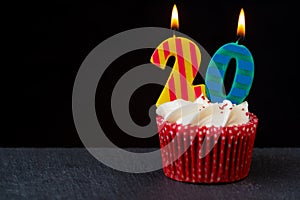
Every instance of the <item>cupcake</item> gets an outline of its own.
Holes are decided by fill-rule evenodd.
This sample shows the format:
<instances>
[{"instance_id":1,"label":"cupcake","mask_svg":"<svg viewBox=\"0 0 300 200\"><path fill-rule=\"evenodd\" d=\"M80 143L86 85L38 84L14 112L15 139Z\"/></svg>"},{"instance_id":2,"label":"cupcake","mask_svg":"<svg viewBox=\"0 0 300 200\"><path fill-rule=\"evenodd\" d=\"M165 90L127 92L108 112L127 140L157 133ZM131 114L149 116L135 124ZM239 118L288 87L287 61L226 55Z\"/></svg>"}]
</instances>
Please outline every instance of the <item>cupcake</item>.
<instances>
[{"instance_id":1,"label":"cupcake","mask_svg":"<svg viewBox=\"0 0 300 200\"><path fill-rule=\"evenodd\" d=\"M248 111L248 105L247 101L237 105L232 103L228 100L225 100L221 103L212 103L204 96L202 95L193 102L191 102L180 99L165 103L159 106L156 111L157 116L156 118L158 129L160 145L163 167L163 171L166 176L177 181L199 183L222 183L238 181L248 176L252 157L252 154L258 121L257 117L252 113Z\"/></svg>"}]
</instances>

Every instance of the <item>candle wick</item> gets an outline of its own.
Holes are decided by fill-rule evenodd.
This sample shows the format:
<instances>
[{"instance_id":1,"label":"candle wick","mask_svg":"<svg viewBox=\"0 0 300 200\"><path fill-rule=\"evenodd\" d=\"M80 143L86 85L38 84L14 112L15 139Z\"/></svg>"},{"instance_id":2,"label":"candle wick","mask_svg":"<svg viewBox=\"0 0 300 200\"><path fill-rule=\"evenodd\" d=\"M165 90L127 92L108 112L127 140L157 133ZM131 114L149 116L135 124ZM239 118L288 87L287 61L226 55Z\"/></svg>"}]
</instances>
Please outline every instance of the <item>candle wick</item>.
<instances>
[{"instance_id":1,"label":"candle wick","mask_svg":"<svg viewBox=\"0 0 300 200\"><path fill-rule=\"evenodd\" d=\"M176 37L175 33L175 29L171 29L173 30L173 37L175 38Z\"/></svg>"},{"instance_id":2,"label":"candle wick","mask_svg":"<svg viewBox=\"0 0 300 200\"><path fill-rule=\"evenodd\" d=\"M240 36L239 36L236 42L236 44L239 44L239 42L244 40L244 37Z\"/></svg>"}]
</instances>

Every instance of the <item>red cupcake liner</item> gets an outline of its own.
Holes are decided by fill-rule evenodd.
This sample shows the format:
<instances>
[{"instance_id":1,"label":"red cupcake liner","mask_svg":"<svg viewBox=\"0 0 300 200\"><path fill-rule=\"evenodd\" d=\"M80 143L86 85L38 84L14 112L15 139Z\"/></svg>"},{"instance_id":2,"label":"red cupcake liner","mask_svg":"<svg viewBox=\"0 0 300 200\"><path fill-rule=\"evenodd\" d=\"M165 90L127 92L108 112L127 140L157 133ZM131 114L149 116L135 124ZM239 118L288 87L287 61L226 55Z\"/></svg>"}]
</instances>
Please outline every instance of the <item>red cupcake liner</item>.
<instances>
[{"instance_id":1,"label":"red cupcake liner","mask_svg":"<svg viewBox=\"0 0 300 200\"><path fill-rule=\"evenodd\" d=\"M238 181L248 176L252 158L252 154L258 121L258 118L252 113L248 113L250 117L249 123L237 126L219 127L208 127L204 126L200 127L187 125L185 126L175 123L164 122L162 116L157 116L156 119L159 132L160 147L163 166L163 171L166 176L177 181L197 183L221 183Z\"/></svg>"}]
</instances>

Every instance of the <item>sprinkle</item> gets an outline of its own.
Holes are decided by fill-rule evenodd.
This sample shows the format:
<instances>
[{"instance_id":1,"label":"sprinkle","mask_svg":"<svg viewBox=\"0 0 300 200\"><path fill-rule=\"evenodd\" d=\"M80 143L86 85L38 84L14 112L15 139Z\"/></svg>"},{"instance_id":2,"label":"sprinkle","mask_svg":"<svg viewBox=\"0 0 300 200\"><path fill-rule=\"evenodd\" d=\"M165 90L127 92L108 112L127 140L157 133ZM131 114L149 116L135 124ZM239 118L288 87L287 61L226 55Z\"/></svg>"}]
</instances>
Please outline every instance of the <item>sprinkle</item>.
<instances>
[{"instance_id":1,"label":"sprinkle","mask_svg":"<svg viewBox=\"0 0 300 200\"><path fill-rule=\"evenodd\" d=\"M219 105L219 108L223 110L228 104L227 103L222 106L220 107Z\"/></svg>"}]
</instances>

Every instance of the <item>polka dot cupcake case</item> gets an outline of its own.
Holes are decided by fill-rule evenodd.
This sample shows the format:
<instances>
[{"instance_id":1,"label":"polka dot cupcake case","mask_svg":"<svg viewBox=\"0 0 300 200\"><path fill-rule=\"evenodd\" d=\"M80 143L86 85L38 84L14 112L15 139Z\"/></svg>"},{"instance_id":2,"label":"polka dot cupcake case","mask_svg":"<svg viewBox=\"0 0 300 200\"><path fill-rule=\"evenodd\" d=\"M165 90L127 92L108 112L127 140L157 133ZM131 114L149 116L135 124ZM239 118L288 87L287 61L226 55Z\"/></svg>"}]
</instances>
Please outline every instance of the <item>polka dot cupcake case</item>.
<instances>
[{"instance_id":1,"label":"polka dot cupcake case","mask_svg":"<svg viewBox=\"0 0 300 200\"><path fill-rule=\"evenodd\" d=\"M197 183L221 183L238 181L248 176L251 162L254 143L258 121L257 117L252 113L248 113L250 118L249 122L245 124L237 126L219 127L205 127L207 126L200 127L187 125L185 126L175 123L164 122L162 116L157 116L156 119L158 128L160 145L163 167L163 171L166 176L177 181Z\"/></svg>"}]
</instances>

